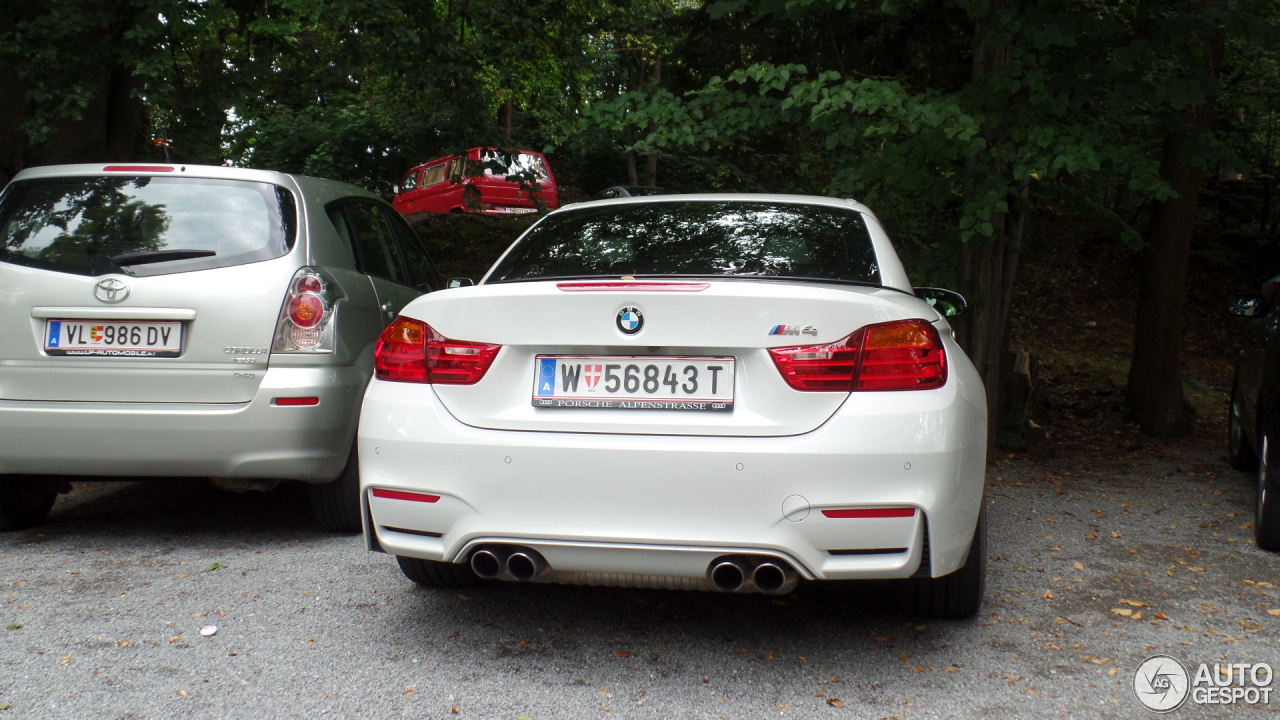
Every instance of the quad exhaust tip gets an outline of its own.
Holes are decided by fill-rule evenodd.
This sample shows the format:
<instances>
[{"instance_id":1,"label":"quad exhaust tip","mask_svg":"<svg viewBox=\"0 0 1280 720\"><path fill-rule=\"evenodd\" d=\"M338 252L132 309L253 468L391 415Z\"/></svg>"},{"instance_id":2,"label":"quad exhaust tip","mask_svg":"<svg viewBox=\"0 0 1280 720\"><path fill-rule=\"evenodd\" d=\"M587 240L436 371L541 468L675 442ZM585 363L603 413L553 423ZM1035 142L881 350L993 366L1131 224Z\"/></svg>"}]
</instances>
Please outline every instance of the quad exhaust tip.
<instances>
[{"instance_id":1,"label":"quad exhaust tip","mask_svg":"<svg viewBox=\"0 0 1280 720\"><path fill-rule=\"evenodd\" d=\"M473 572L482 579L493 579L498 577L504 570L507 558L501 549L479 549L472 554L470 564Z\"/></svg>"},{"instance_id":2,"label":"quad exhaust tip","mask_svg":"<svg viewBox=\"0 0 1280 720\"><path fill-rule=\"evenodd\" d=\"M546 569L546 563L538 554L530 550L522 550L513 553L507 558L506 569L509 575L517 581L528 581L533 579Z\"/></svg>"},{"instance_id":3,"label":"quad exhaust tip","mask_svg":"<svg viewBox=\"0 0 1280 720\"><path fill-rule=\"evenodd\" d=\"M770 558L725 558L714 561L709 568L709 576L714 588L724 592L737 592L745 589L767 594L785 594L790 592L798 585L799 575L791 566L784 562Z\"/></svg>"},{"instance_id":4,"label":"quad exhaust tip","mask_svg":"<svg viewBox=\"0 0 1280 720\"><path fill-rule=\"evenodd\" d=\"M473 572L482 579L494 579L505 576L516 581L530 581L548 569L547 563L540 554L531 549L520 547L485 547L475 551L471 556L470 565Z\"/></svg>"}]
</instances>

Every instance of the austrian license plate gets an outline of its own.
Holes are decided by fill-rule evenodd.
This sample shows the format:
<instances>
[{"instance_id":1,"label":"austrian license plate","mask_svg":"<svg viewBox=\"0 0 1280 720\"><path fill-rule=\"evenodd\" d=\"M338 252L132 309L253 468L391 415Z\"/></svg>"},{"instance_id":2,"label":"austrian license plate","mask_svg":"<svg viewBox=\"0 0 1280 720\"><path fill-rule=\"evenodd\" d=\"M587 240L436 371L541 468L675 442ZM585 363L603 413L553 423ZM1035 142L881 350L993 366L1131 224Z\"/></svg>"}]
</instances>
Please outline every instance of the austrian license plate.
<instances>
[{"instance_id":1,"label":"austrian license plate","mask_svg":"<svg viewBox=\"0 0 1280 720\"><path fill-rule=\"evenodd\" d=\"M535 361L535 382L532 405L542 408L589 408L643 410L727 411L733 408L735 363L733 357L573 356L536 356Z\"/></svg>"},{"instance_id":2,"label":"austrian license plate","mask_svg":"<svg viewBox=\"0 0 1280 720\"><path fill-rule=\"evenodd\" d=\"M44 350L48 355L60 355L136 357L178 357L181 347L182 322L178 321L142 321L112 322L96 320L50 320L46 322Z\"/></svg>"}]
</instances>

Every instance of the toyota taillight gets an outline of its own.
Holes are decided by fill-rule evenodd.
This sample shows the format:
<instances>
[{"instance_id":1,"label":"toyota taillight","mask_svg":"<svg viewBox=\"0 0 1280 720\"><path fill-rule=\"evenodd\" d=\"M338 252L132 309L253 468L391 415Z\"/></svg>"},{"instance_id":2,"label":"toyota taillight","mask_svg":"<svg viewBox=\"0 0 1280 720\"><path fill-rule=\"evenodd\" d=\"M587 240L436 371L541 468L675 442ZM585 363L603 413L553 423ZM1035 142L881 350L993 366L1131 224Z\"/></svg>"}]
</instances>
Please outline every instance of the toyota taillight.
<instances>
[{"instance_id":1,"label":"toyota taillight","mask_svg":"<svg viewBox=\"0 0 1280 720\"><path fill-rule=\"evenodd\" d=\"M771 357L786 382L794 389L804 391L841 391L921 390L940 387L946 383L947 375L946 353L938 331L925 320L912 319L866 326L838 341L829 344L768 349Z\"/></svg>"},{"instance_id":2,"label":"toyota taillight","mask_svg":"<svg viewBox=\"0 0 1280 720\"><path fill-rule=\"evenodd\" d=\"M467 385L476 383L484 376L498 354L501 345L451 340L441 335L424 322L401 316L383 331L375 348L375 377L381 380L418 383Z\"/></svg>"},{"instance_id":3,"label":"toyota taillight","mask_svg":"<svg viewBox=\"0 0 1280 720\"><path fill-rule=\"evenodd\" d=\"M334 311L338 302L346 297L336 280L318 268L304 267L296 272L289 285L278 321L272 348L273 352L304 353L328 353L334 350Z\"/></svg>"}]
</instances>

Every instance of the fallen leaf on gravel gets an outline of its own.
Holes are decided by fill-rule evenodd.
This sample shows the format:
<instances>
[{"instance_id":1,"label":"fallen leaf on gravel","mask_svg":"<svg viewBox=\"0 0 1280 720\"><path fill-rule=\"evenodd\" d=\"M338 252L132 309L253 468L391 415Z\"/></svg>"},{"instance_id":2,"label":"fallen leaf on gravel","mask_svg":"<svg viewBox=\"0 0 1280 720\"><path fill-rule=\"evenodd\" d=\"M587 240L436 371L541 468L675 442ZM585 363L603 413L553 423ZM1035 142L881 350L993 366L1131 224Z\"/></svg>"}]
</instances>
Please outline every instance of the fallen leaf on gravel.
<instances>
[{"instance_id":1,"label":"fallen leaf on gravel","mask_svg":"<svg viewBox=\"0 0 1280 720\"><path fill-rule=\"evenodd\" d=\"M1280 617L1280 608L1275 609L1270 609L1266 611L1268 615Z\"/></svg>"},{"instance_id":2,"label":"fallen leaf on gravel","mask_svg":"<svg viewBox=\"0 0 1280 720\"><path fill-rule=\"evenodd\" d=\"M1110 612L1117 615L1127 617L1131 616L1133 614L1133 610L1129 608L1113 608Z\"/></svg>"},{"instance_id":3,"label":"fallen leaf on gravel","mask_svg":"<svg viewBox=\"0 0 1280 720\"><path fill-rule=\"evenodd\" d=\"M172 643L180 642L184 640L184 638L180 636L174 636L169 639L169 642Z\"/></svg>"},{"instance_id":4,"label":"fallen leaf on gravel","mask_svg":"<svg viewBox=\"0 0 1280 720\"><path fill-rule=\"evenodd\" d=\"M1167 620L1169 619L1165 613L1161 612L1157 612L1154 617L1160 620Z\"/></svg>"},{"instance_id":5,"label":"fallen leaf on gravel","mask_svg":"<svg viewBox=\"0 0 1280 720\"><path fill-rule=\"evenodd\" d=\"M1055 597L1051 590L1047 590L1042 596L1043 599L1051 600L1056 598Z\"/></svg>"},{"instance_id":6,"label":"fallen leaf on gravel","mask_svg":"<svg viewBox=\"0 0 1280 720\"><path fill-rule=\"evenodd\" d=\"M839 698L829 698L826 700L826 704L838 708L842 708L846 707L845 703Z\"/></svg>"},{"instance_id":7,"label":"fallen leaf on gravel","mask_svg":"<svg viewBox=\"0 0 1280 720\"><path fill-rule=\"evenodd\" d=\"M1111 537L1114 538L1122 538L1123 536L1122 534L1116 531L1111 531Z\"/></svg>"},{"instance_id":8,"label":"fallen leaf on gravel","mask_svg":"<svg viewBox=\"0 0 1280 720\"><path fill-rule=\"evenodd\" d=\"M1122 599L1118 602L1133 607L1147 607L1147 603L1140 601L1130 600L1126 599Z\"/></svg>"},{"instance_id":9,"label":"fallen leaf on gravel","mask_svg":"<svg viewBox=\"0 0 1280 720\"><path fill-rule=\"evenodd\" d=\"M180 689L176 691L180 696L185 697L183 698L188 697L187 691Z\"/></svg>"},{"instance_id":10,"label":"fallen leaf on gravel","mask_svg":"<svg viewBox=\"0 0 1280 720\"><path fill-rule=\"evenodd\" d=\"M1049 642L1043 645L1043 648L1046 649L1060 650L1062 648L1055 643Z\"/></svg>"},{"instance_id":11,"label":"fallen leaf on gravel","mask_svg":"<svg viewBox=\"0 0 1280 720\"><path fill-rule=\"evenodd\" d=\"M1258 582L1255 587L1264 588L1274 588L1274 584L1267 582Z\"/></svg>"},{"instance_id":12,"label":"fallen leaf on gravel","mask_svg":"<svg viewBox=\"0 0 1280 720\"><path fill-rule=\"evenodd\" d=\"M1139 611L1134 613L1131 617L1132 620L1140 620L1144 617L1141 611Z\"/></svg>"},{"instance_id":13,"label":"fallen leaf on gravel","mask_svg":"<svg viewBox=\"0 0 1280 720\"><path fill-rule=\"evenodd\" d=\"M410 688L405 690L402 694L407 696L408 695L414 694L416 692L414 688Z\"/></svg>"},{"instance_id":14,"label":"fallen leaf on gravel","mask_svg":"<svg viewBox=\"0 0 1280 720\"><path fill-rule=\"evenodd\" d=\"M73 654L69 653L60 659L59 664L68 664L72 659L72 655Z\"/></svg>"},{"instance_id":15,"label":"fallen leaf on gravel","mask_svg":"<svg viewBox=\"0 0 1280 720\"><path fill-rule=\"evenodd\" d=\"M1188 567L1188 570L1192 572L1205 572L1207 568L1201 567L1197 567L1191 566L1193 567Z\"/></svg>"},{"instance_id":16,"label":"fallen leaf on gravel","mask_svg":"<svg viewBox=\"0 0 1280 720\"><path fill-rule=\"evenodd\" d=\"M625 658L629 657L629 652L620 650L616 652L617 657L621 658Z\"/></svg>"},{"instance_id":17,"label":"fallen leaf on gravel","mask_svg":"<svg viewBox=\"0 0 1280 720\"><path fill-rule=\"evenodd\" d=\"M1077 570L1081 570L1085 569L1085 565L1078 560L1073 562L1073 568Z\"/></svg>"},{"instance_id":18,"label":"fallen leaf on gravel","mask_svg":"<svg viewBox=\"0 0 1280 720\"><path fill-rule=\"evenodd\" d=\"M888 642L891 638L891 636L878 636L874 638L875 642L881 643Z\"/></svg>"},{"instance_id":19,"label":"fallen leaf on gravel","mask_svg":"<svg viewBox=\"0 0 1280 720\"><path fill-rule=\"evenodd\" d=\"M450 710L451 714L459 714L459 708L456 706L452 706Z\"/></svg>"},{"instance_id":20,"label":"fallen leaf on gravel","mask_svg":"<svg viewBox=\"0 0 1280 720\"><path fill-rule=\"evenodd\" d=\"M1109 669L1107 674L1110 676L1115 676L1118 672L1118 668L1117 668L1113 666L1113 667Z\"/></svg>"}]
</instances>

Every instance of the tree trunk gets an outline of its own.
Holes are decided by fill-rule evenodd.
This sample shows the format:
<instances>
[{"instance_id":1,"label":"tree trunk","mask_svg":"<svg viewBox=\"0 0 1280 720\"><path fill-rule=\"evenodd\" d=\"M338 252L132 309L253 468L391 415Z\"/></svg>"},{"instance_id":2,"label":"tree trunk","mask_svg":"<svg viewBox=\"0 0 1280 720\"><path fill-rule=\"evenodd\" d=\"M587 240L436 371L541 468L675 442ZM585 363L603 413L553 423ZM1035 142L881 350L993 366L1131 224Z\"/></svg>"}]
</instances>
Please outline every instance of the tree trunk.
<instances>
[{"instance_id":1,"label":"tree trunk","mask_svg":"<svg viewBox=\"0 0 1280 720\"><path fill-rule=\"evenodd\" d=\"M1180 365L1187 272L1198 196L1203 180L1203 169L1192 163L1191 150L1196 136L1210 130L1215 101L1211 96L1203 104L1183 110L1181 127L1168 132L1163 145L1160 172L1178 196L1155 203L1148 242L1139 271L1137 313L1135 324L1134 347L1128 381L1128 393L1138 425L1147 433L1159 437L1174 437L1188 435L1194 429L1195 413L1183 394ZM1218 78L1225 45L1225 35L1219 30L1204 38L1204 71L1210 78ZM1205 1L1200 8L1205 10L1211 2Z\"/></svg>"},{"instance_id":2,"label":"tree trunk","mask_svg":"<svg viewBox=\"0 0 1280 720\"><path fill-rule=\"evenodd\" d=\"M85 69L74 68L78 78L90 85L89 98L78 119L62 119L49 122L50 131L46 140L34 146L22 126L33 118L36 106L26 98L31 87L23 78L17 66L0 66L0 99L4 99L4 108L0 115L0 186L4 186L20 169L38 165L85 162L126 161L138 158L144 119L144 105L133 93L140 85L132 74L132 67L118 64ZM111 46L123 43L122 38L129 29L133 10L126 5L111 8L120 22L109 31L77 38L83 47ZM20 20L19 12L39 12L38 8L21 8L16 4L0 11L0 33L13 31ZM51 68L46 72L67 71L67 68Z\"/></svg>"},{"instance_id":3,"label":"tree trunk","mask_svg":"<svg viewBox=\"0 0 1280 720\"><path fill-rule=\"evenodd\" d=\"M656 152L652 152L645 156L643 185L652 186L657 186L657 156ZM661 60L655 57L652 62L652 67L651 82L656 85L660 83L661 79ZM650 120L647 129L650 134L656 132L658 128L656 120Z\"/></svg>"},{"instance_id":4,"label":"tree trunk","mask_svg":"<svg viewBox=\"0 0 1280 720\"><path fill-rule=\"evenodd\" d=\"M961 286L971 302L969 314L957 323L957 338L975 365L985 385L988 417L988 454L994 449L1004 410L1002 398L1012 293L1025 224L1025 214L1022 209L1029 185L1025 178L1008 187L1007 203L1014 211L1010 213L992 213L988 219L994 230L989 237L975 235L962 247L959 271ZM975 38L979 38L974 50L972 77L975 83L981 82L995 70L1009 62L1011 50L1007 44L990 45L981 39L985 26L1005 7L1003 2L994 0L986 7L986 15L975 22ZM965 193L970 196L977 192L977 177L1010 178L1008 164L993 157L975 158L969 160L970 180L966 182ZM995 147L1003 140L997 127L984 133L990 147Z\"/></svg>"}]
</instances>

